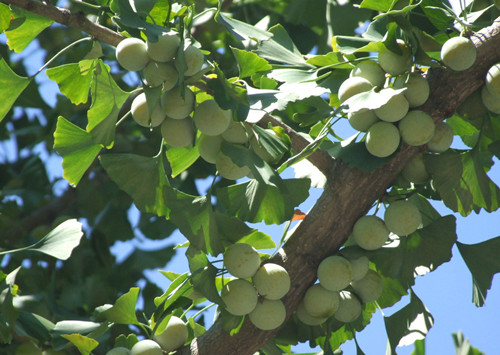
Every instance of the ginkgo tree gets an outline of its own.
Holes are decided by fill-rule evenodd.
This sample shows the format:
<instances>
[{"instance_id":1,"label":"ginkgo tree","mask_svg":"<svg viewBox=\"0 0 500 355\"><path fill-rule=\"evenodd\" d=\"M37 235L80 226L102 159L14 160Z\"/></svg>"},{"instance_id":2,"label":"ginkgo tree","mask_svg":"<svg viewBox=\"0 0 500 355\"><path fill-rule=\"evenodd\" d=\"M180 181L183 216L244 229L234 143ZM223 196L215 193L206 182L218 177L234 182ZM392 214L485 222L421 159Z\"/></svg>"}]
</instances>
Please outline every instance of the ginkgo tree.
<instances>
[{"instance_id":1,"label":"ginkgo tree","mask_svg":"<svg viewBox=\"0 0 500 355\"><path fill-rule=\"evenodd\" d=\"M473 278L473 303L483 306L494 275L500 271L500 236L472 245L457 241L455 215L497 211L500 204L500 190L487 174L500 154L500 12L496 1L376 0L351 1L301 0L251 1L96 0L50 3L31 0L0 0L0 98L0 133L5 153L1 165L0 236L1 277L0 350L9 354L160 354L174 351L180 354L290 354L293 345L306 342L330 355L368 326L375 312L391 307L409 294L410 302L384 319L389 353L394 354L399 343L425 338L434 319L413 288L418 273L432 271L452 258L451 250L456 245ZM111 249L122 241L136 245L146 240L157 241L162 247L134 250L119 262ZM184 273L170 272L168 263L177 252L185 254L187 268ZM298 210L314 186L323 192L307 213ZM150 268L170 282L164 290L143 275ZM174 248L167 240L177 229L186 239ZM283 226L281 237L265 234L266 224ZM468 344L461 334L453 336L457 347L467 348ZM434 207L440 200L450 213L442 217ZM207 320L207 310L216 306L215 321ZM56 164L62 164L62 177L54 174ZM464 144L450 149L453 137ZM421 341L415 348L423 354ZM49 80L57 89L47 89Z\"/></svg>"}]
</instances>

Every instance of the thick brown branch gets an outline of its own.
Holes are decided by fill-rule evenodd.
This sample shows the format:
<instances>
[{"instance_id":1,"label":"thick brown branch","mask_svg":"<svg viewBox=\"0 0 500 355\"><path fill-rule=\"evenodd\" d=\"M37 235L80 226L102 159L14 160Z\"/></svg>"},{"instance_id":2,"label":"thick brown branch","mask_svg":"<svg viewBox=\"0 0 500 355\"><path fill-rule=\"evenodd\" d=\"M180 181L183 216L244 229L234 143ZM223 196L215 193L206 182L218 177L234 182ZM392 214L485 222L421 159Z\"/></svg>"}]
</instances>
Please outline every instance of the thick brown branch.
<instances>
[{"instance_id":1,"label":"thick brown branch","mask_svg":"<svg viewBox=\"0 0 500 355\"><path fill-rule=\"evenodd\" d=\"M61 24L79 29L87 33L102 42L115 46L123 39L123 36L107 28L88 20L83 13L73 13L66 9L52 6L41 2L30 0L0 0L4 4L15 6L51 19Z\"/></svg>"}]
</instances>

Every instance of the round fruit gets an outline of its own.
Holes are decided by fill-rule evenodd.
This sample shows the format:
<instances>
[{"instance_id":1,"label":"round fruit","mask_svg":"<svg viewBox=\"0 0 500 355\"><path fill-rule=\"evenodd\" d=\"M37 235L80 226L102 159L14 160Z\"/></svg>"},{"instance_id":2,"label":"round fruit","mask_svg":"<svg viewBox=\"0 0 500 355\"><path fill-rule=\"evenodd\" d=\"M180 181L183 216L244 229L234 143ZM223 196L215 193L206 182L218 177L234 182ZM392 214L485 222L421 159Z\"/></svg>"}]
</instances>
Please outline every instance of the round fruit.
<instances>
[{"instance_id":1,"label":"round fruit","mask_svg":"<svg viewBox=\"0 0 500 355\"><path fill-rule=\"evenodd\" d=\"M261 263L260 256L256 249L251 246L251 245L243 243L237 243L229 246L226 250L223 257L224 264L230 274L236 277L243 278L249 278L254 276L259 268Z\"/></svg>"},{"instance_id":2,"label":"round fruit","mask_svg":"<svg viewBox=\"0 0 500 355\"><path fill-rule=\"evenodd\" d=\"M429 85L427 79L418 73L411 73L405 85L406 89L404 92L404 95L408 102L410 107L416 107L421 105L425 103L429 96L430 90Z\"/></svg>"},{"instance_id":3,"label":"round fruit","mask_svg":"<svg viewBox=\"0 0 500 355\"><path fill-rule=\"evenodd\" d=\"M307 325L314 326L319 325L325 322L327 318L325 318L315 317L309 314L305 308L303 300L299 305L296 311L296 314L299 320L303 323Z\"/></svg>"},{"instance_id":4,"label":"round fruit","mask_svg":"<svg viewBox=\"0 0 500 355\"><path fill-rule=\"evenodd\" d=\"M208 136L201 133L198 145L198 150L201 158L210 163L215 164L217 155L220 152L222 140L221 136Z\"/></svg>"},{"instance_id":5,"label":"round fruit","mask_svg":"<svg viewBox=\"0 0 500 355\"><path fill-rule=\"evenodd\" d=\"M354 76L347 79L343 82L339 88L338 93L338 97L341 104L351 97L357 94L371 90L373 86L367 79L358 76Z\"/></svg>"},{"instance_id":6,"label":"round fruit","mask_svg":"<svg viewBox=\"0 0 500 355\"><path fill-rule=\"evenodd\" d=\"M377 157L386 157L394 153L397 149L399 145L400 141L400 135L397 127L390 123L386 122L378 122L373 124L368 131L365 142L366 147L369 153Z\"/></svg>"},{"instance_id":7,"label":"round fruit","mask_svg":"<svg viewBox=\"0 0 500 355\"><path fill-rule=\"evenodd\" d=\"M409 181L415 184L422 184L427 182L431 178L425 166L423 153L419 153L410 159L402 171L403 177Z\"/></svg>"},{"instance_id":8,"label":"round fruit","mask_svg":"<svg viewBox=\"0 0 500 355\"><path fill-rule=\"evenodd\" d=\"M229 126L232 119L232 114L230 110L224 110L219 107L215 100L206 100L197 106L193 116L196 127L205 135L214 136L222 134Z\"/></svg>"},{"instance_id":9,"label":"round fruit","mask_svg":"<svg viewBox=\"0 0 500 355\"><path fill-rule=\"evenodd\" d=\"M467 69L471 67L475 62L477 53L476 48L472 42L468 38L462 37L454 37L447 40L443 45L441 49L441 58L444 64L453 70L458 71L462 71Z\"/></svg>"},{"instance_id":10,"label":"round fruit","mask_svg":"<svg viewBox=\"0 0 500 355\"><path fill-rule=\"evenodd\" d=\"M410 48L401 40L397 40L397 44L401 52L401 54L396 53L392 51L385 47L380 51L378 56L379 64L384 71L394 76L401 75L409 70L412 64L412 53Z\"/></svg>"},{"instance_id":11,"label":"round fruit","mask_svg":"<svg viewBox=\"0 0 500 355\"><path fill-rule=\"evenodd\" d=\"M134 120L140 125L144 127L156 127L160 125L164 120L166 116L159 104L155 105L152 114L150 115L145 93L141 93L134 99L131 105L131 113Z\"/></svg>"},{"instance_id":12,"label":"round fruit","mask_svg":"<svg viewBox=\"0 0 500 355\"><path fill-rule=\"evenodd\" d=\"M365 276L369 269L369 261L368 257L364 256L363 256L353 259L347 259L349 260L351 264L352 274L352 280L355 281L362 279Z\"/></svg>"},{"instance_id":13,"label":"round fruit","mask_svg":"<svg viewBox=\"0 0 500 355\"><path fill-rule=\"evenodd\" d=\"M116 58L119 64L125 69L131 71L138 71L144 69L150 59L147 53L146 48L146 44L142 40L135 38L126 38L119 43L116 48Z\"/></svg>"},{"instance_id":14,"label":"round fruit","mask_svg":"<svg viewBox=\"0 0 500 355\"><path fill-rule=\"evenodd\" d=\"M353 238L357 245L366 250L375 250L380 248L384 245L387 240L389 235L389 231L386 226L383 220L376 216L371 215L367 215L362 217L355 222L352 233Z\"/></svg>"},{"instance_id":15,"label":"round fruit","mask_svg":"<svg viewBox=\"0 0 500 355\"><path fill-rule=\"evenodd\" d=\"M176 119L172 119L167 117L161 125L161 134L164 139L166 143L174 147L186 147L193 143L195 138L195 131L193 126L192 121L189 117L181 120Z\"/></svg>"},{"instance_id":16,"label":"round fruit","mask_svg":"<svg viewBox=\"0 0 500 355\"><path fill-rule=\"evenodd\" d=\"M128 348L122 347L117 347L112 349L107 352L106 351L106 355L128 355L130 354L130 350Z\"/></svg>"},{"instance_id":17,"label":"round fruit","mask_svg":"<svg viewBox=\"0 0 500 355\"><path fill-rule=\"evenodd\" d=\"M267 299L276 300L281 298L287 294L290 289L291 281L288 272L282 266L272 263L266 263L259 268L252 279L255 287L260 295Z\"/></svg>"},{"instance_id":18,"label":"round fruit","mask_svg":"<svg viewBox=\"0 0 500 355\"><path fill-rule=\"evenodd\" d=\"M233 315L240 316L248 314L254 310L258 302L258 295L253 285L248 281L244 279L234 279L225 284L221 293L221 297L224 302L226 310Z\"/></svg>"},{"instance_id":19,"label":"round fruit","mask_svg":"<svg viewBox=\"0 0 500 355\"><path fill-rule=\"evenodd\" d=\"M337 255L326 257L319 265L317 272L318 279L321 285L326 289L332 291L338 291L343 289L348 286L352 278L352 271L350 262L346 259Z\"/></svg>"},{"instance_id":20,"label":"round fruit","mask_svg":"<svg viewBox=\"0 0 500 355\"><path fill-rule=\"evenodd\" d=\"M365 132L375 123L379 120L376 115L374 111L372 110L363 109L363 110L348 113L348 119L351 127L361 132Z\"/></svg>"},{"instance_id":21,"label":"round fruit","mask_svg":"<svg viewBox=\"0 0 500 355\"><path fill-rule=\"evenodd\" d=\"M399 130L402 140L406 143L413 146L417 146L425 144L433 137L435 130L435 124L431 116L423 111L417 110L412 110L399 122Z\"/></svg>"},{"instance_id":22,"label":"round fruit","mask_svg":"<svg viewBox=\"0 0 500 355\"><path fill-rule=\"evenodd\" d=\"M149 86L154 87L158 86L163 84L163 89L168 90L172 89L176 84L178 80L178 73L174 66L168 63L166 63L151 61L144 70L144 76Z\"/></svg>"},{"instance_id":23,"label":"round fruit","mask_svg":"<svg viewBox=\"0 0 500 355\"><path fill-rule=\"evenodd\" d=\"M161 346L156 342L150 339L146 339L138 342L134 344L130 351L130 355L163 355L163 353L161 349Z\"/></svg>"},{"instance_id":24,"label":"round fruit","mask_svg":"<svg viewBox=\"0 0 500 355\"><path fill-rule=\"evenodd\" d=\"M283 324L286 318L286 310L284 304L279 300L273 300L263 299L262 301L257 303L257 305L253 311L249 314L249 318L253 325L259 329L264 330L271 330L277 328L282 324Z\"/></svg>"},{"instance_id":25,"label":"round fruit","mask_svg":"<svg viewBox=\"0 0 500 355\"><path fill-rule=\"evenodd\" d=\"M247 165L241 167L234 163L230 157L226 155L221 152L220 151L217 155L215 164L219 175L229 180L237 180L242 178L246 176L251 172Z\"/></svg>"},{"instance_id":26,"label":"round fruit","mask_svg":"<svg viewBox=\"0 0 500 355\"><path fill-rule=\"evenodd\" d=\"M339 305L339 293L336 291L331 291L326 289L320 284L313 284L306 292L303 301L305 309L307 313L315 317L322 318L326 318L330 316L338 309Z\"/></svg>"},{"instance_id":27,"label":"round fruit","mask_svg":"<svg viewBox=\"0 0 500 355\"><path fill-rule=\"evenodd\" d=\"M434 134L430 141L426 144L430 152L441 153L449 149L453 141L454 134L452 129L449 125L444 122L441 122L436 126Z\"/></svg>"},{"instance_id":28,"label":"round fruit","mask_svg":"<svg viewBox=\"0 0 500 355\"><path fill-rule=\"evenodd\" d=\"M401 120L408 112L409 104L403 92L398 94L394 95L383 105L375 110L376 116L382 120L388 122L395 122ZM392 88L383 88L380 93L382 95L386 95L393 92L395 90Z\"/></svg>"},{"instance_id":29,"label":"round fruit","mask_svg":"<svg viewBox=\"0 0 500 355\"><path fill-rule=\"evenodd\" d=\"M185 118L190 115L194 108L195 97L192 91L186 88L184 90L184 98L182 98L180 86L173 89L166 92L162 98L162 103L166 113L169 118L176 119L181 119Z\"/></svg>"},{"instance_id":30,"label":"round fruit","mask_svg":"<svg viewBox=\"0 0 500 355\"><path fill-rule=\"evenodd\" d=\"M497 96L500 96L500 63L498 63L494 65L488 70L486 77L486 86L490 92L491 93Z\"/></svg>"},{"instance_id":31,"label":"round fruit","mask_svg":"<svg viewBox=\"0 0 500 355\"><path fill-rule=\"evenodd\" d=\"M368 270L367 274L362 279L352 282L351 284L357 296L365 303L372 302L376 300L381 296L383 289L383 281L379 274L373 270Z\"/></svg>"},{"instance_id":32,"label":"round fruit","mask_svg":"<svg viewBox=\"0 0 500 355\"><path fill-rule=\"evenodd\" d=\"M379 86L383 86L385 79L385 73L379 65L374 61L365 61L358 64L354 67L350 73L350 77L356 76L361 77L369 81L374 87Z\"/></svg>"},{"instance_id":33,"label":"round fruit","mask_svg":"<svg viewBox=\"0 0 500 355\"><path fill-rule=\"evenodd\" d=\"M183 75L187 76L191 76L199 72L202 67L204 62L204 58L202 53L198 47L192 46L188 46L184 51L184 55L186 63L187 68Z\"/></svg>"},{"instance_id":34,"label":"round fruit","mask_svg":"<svg viewBox=\"0 0 500 355\"><path fill-rule=\"evenodd\" d=\"M222 138L226 141L230 143L239 144L244 144L248 142L248 136L245 128L243 122L237 122L231 119L229 127L222 133Z\"/></svg>"},{"instance_id":35,"label":"round fruit","mask_svg":"<svg viewBox=\"0 0 500 355\"><path fill-rule=\"evenodd\" d=\"M341 291L340 294L340 300L338 309L334 315L335 319L342 322L347 323L351 322L355 320L360 316L362 311L361 304L357 297L349 291Z\"/></svg>"},{"instance_id":36,"label":"round fruit","mask_svg":"<svg viewBox=\"0 0 500 355\"><path fill-rule=\"evenodd\" d=\"M481 90L481 98L484 105L488 110L496 114L500 114L500 95L493 94L486 86L483 86Z\"/></svg>"},{"instance_id":37,"label":"round fruit","mask_svg":"<svg viewBox=\"0 0 500 355\"><path fill-rule=\"evenodd\" d=\"M400 200L392 203L387 207L384 216L384 221L389 231L400 236L406 236L416 231L421 225L422 221L420 212L416 206L407 200Z\"/></svg>"},{"instance_id":38,"label":"round fruit","mask_svg":"<svg viewBox=\"0 0 500 355\"><path fill-rule=\"evenodd\" d=\"M160 344L161 348L167 352L171 352L180 347L187 341L188 337L188 329L185 323L179 318L175 316L171 316L163 332L154 335L154 340Z\"/></svg>"},{"instance_id":39,"label":"round fruit","mask_svg":"<svg viewBox=\"0 0 500 355\"><path fill-rule=\"evenodd\" d=\"M152 42L148 40L146 43L146 47L149 57L155 61L160 62L167 62L173 59L177 52L180 42L179 36L174 32L166 33L158 37L158 41Z\"/></svg>"}]
</instances>

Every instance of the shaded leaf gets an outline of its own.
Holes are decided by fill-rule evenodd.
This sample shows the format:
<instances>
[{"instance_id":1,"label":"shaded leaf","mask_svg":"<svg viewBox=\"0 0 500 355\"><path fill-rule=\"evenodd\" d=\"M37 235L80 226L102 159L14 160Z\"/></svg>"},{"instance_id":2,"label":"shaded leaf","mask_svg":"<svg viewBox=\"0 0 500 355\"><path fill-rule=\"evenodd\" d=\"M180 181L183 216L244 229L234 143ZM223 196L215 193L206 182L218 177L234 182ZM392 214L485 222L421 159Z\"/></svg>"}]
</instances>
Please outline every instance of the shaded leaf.
<instances>
[{"instance_id":1,"label":"shaded leaf","mask_svg":"<svg viewBox=\"0 0 500 355\"><path fill-rule=\"evenodd\" d=\"M388 157L382 158L375 157L369 153L364 142L357 142L353 139L347 139L341 142L334 142L326 141L321 146L322 149L327 151L330 155L347 163L351 167L355 167L363 171L371 171L376 169L384 164L388 163L392 159L392 155Z\"/></svg>"},{"instance_id":2,"label":"shaded leaf","mask_svg":"<svg viewBox=\"0 0 500 355\"><path fill-rule=\"evenodd\" d=\"M259 41L268 39L274 35L267 31L262 30L244 22L234 19L222 13L218 12L215 20L220 24L226 27L233 36L236 39L240 41L248 39L251 39L255 41Z\"/></svg>"},{"instance_id":3,"label":"shaded leaf","mask_svg":"<svg viewBox=\"0 0 500 355\"><path fill-rule=\"evenodd\" d=\"M19 314L16 325L17 330L20 334L32 336L42 342L46 342L51 340L51 332L54 328L55 324L50 321L39 315L24 311L20 311Z\"/></svg>"},{"instance_id":4,"label":"shaded leaf","mask_svg":"<svg viewBox=\"0 0 500 355\"><path fill-rule=\"evenodd\" d=\"M2 98L0 101L0 120L1 122L13 105L18 97L24 90L27 87L31 80L30 78L18 76L17 74L12 71L3 58L0 58L0 97Z\"/></svg>"},{"instance_id":5,"label":"shaded leaf","mask_svg":"<svg viewBox=\"0 0 500 355\"><path fill-rule=\"evenodd\" d=\"M471 273L473 282L473 302L479 307L484 305L488 291L491 287L492 279L495 274L500 272L500 260L498 256L500 253L500 237L498 237L479 243L470 245L457 242L457 246L465 262Z\"/></svg>"},{"instance_id":6,"label":"shaded leaf","mask_svg":"<svg viewBox=\"0 0 500 355\"><path fill-rule=\"evenodd\" d=\"M122 324L139 324L135 312L136 305L139 293L139 287L133 287L126 293L118 298L113 306L110 307L99 314L97 318L99 320L104 320L115 323Z\"/></svg>"},{"instance_id":7,"label":"shaded leaf","mask_svg":"<svg viewBox=\"0 0 500 355\"><path fill-rule=\"evenodd\" d=\"M5 31L7 38L7 43L10 49L18 53L24 50L38 35L42 31L53 23L54 21L48 18L23 9L15 7L13 12L14 14L14 18L11 23L10 30Z\"/></svg>"},{"instance_id":8,"label":"shaded leaf","mask_svg":"<svg viewBox=\"0 0 500 355\"><path fill-rule=\"evenodd\" d=\"M209 261L206 254L195 248L190 246L186 252L186 257L188 258L189 266L192 276L192 282L195 290L199 292L210 301L219 304L224 304L219 294L219 290L217 286L217 277L218 269L213 266ZM219 288L222 288L221 284Z\"/></svg>"},{"instance_id":9,"label":"shaded leaf","mask_svg":"<svg viewBox=\"0 0 500 355\"><path fill-rule=\"evenodd\" d=\"M215 211L215 218L217 225L219 237L229 244L240 243L245 243L250 245L257 249L269 249L277 247L270 236L254 228L249 227L241 220L235 217L232 217Z\"/></svg>"},{"instance_id":10,"label":"shaded leaf","mask_svg":"<svg viewBox=\"0 0 500 355\"><path fill-rule=\"evenodd\" d=\"M453 333L452 335L455 347L456 353L458 355L484 355L485 353L472 346L467 338L464 338L463 334L460 330L458 333Z\"/></svg>"},{"instance_id":11,"label":"shaded leaf","mask_svg":"<svg viewBox=\"0 0 500 355\"><path fill-rule=\"evenodd\" d=\"M57 83L62 94L63 94L73 103L77 105L88 101L89 93L93 76L93 72L97 63L97 60L83 60L78 63L73 63L47 69L46 73L49 78Z\"/></svg>"}]
</instances>

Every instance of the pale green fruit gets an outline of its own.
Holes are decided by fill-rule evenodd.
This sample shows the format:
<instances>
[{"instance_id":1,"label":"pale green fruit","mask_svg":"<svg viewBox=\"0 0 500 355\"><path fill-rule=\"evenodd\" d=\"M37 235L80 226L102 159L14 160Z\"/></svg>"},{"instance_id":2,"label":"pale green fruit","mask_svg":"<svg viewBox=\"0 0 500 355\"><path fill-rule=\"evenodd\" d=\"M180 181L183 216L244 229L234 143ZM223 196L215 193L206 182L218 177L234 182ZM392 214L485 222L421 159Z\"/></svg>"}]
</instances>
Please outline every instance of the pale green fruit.
<instances>
[{"instance_id":1,"label":"pale green fruit","mask_svg":"<svg viewBox=\"0 0 500 355\"><path fill-rule=\"evenodd\" d=\"M273 300L263 299L262 301L257 303L257 305L253 311L249 314L249 318L253 325L259 329L264 330L270 330L278 328L279 326L283 324L286 318L286 310L284 305L281 300Z\"/></svg>"},{"instance_id":2,"label":"pale green fruit","mask_svg":"<svg viewBox=\"0 0 500 355\"><path fill-rule=\"evenodd\" d=\"M161 349L161 346L156 342L150 339L146 339L140 341L133 345L133 346L130 351L130 355L163 355L163 353Z\"/></svg>"},{"instance_id":3,"label":"pale green fruit","mask_svg":"<svg viewBox=\"0 0 500 355\"><path fill-rule=\"evenodd\" d=\"M233 315L240 316L248 314L254 310L258 302L258 295L253 285L247 280L237 278L239 279L234 279L225 284L221 293L221 297L224 302L227 311Z\"/></svg>"},{"instance_id":4,"label":"pale green fruit","mask_svg":"<svg viewBox=\"0 0 500 355\"><path fill-rule=\"evenodd\" d=\"M364 256L363 256L353 259L348 259L351 264L352 276L352 281L356 281L363 278L365 276L369 269L369 261L368 257Z\"/></svg>"},{"instance_id":5,"label":"pale green fruit","mask_svg":"<svg viewBox=\"0 0 500 355\"><path fill-rule=\"evenodd\" d=\"M462 71L467 69L471 67L474 63L476 59L477 53L476 48L472 42L468 38L462 37L454 37L447 40L443 45L441 49L441 58L444 64L453 70L458 71Z\"/></svg>"},{"instance_id":6,"label":"pale green fruit","mask_svg":"<svg viewBox=\"0 0 500 355\"><path fill-rule=\"evenodd\" d=\"M500 63L498 63L494 65L488 70L486 77L486 86L488 89L493 95L500 96Z\"/></svg>"},{"instance_id":7,"label":"pale green fruit","mask_svg":"<svg viewBox=\"0 0 500 355\"><path fill-rule=\"evenodd\" d=\"M370 215L365 216L357 220L353 227L352 236L357 245L366 250L375 250L380 248L384 245L387 240L389 235L389 231L386 226L383 220L376 216Z\"/></svg>"},{"instance_id":8,"label":"pale green fruit","mask_svg":"<svg viewBox=\"0 0 500 355\"><path fill-rule=\"evenodd\" d=\"M326 318L330 316L338 309L339 305L339 293L336 291L332 291L328 290L319 284L313 284L306 292L303 301L305 309L309 314L315 317L322 318Z\"/></svg>"},{"instance_id":9,"label":"pale green fruit","mask_svg":"<svg viewBox=\"0 0 500 355\"><path fill-rule=\"evenodd\" d=\"M222 138L226 141L230 143L239 144L246 144L248 141L248 136L245 128L243 123L231 120L229 127L222 133Z\"/></svg>"},{"instance_id":10,"label":"pale green fruit","mask_svg":"<svg viewBox=\"0 0 500 355\"><path fill-rule=\"evenodd\" d=\"M427 182L431 178L425 166L423 153L419 153L410 159L402 171L403 177L409 181L415 184L422 184Z\"/></svg>"},{"instance_id":11,"label":"pale green fruit","mask_svg":"<svg viewBox=\"0 0 500 355\"><path fill-rule=\"evenodd\" d=\"M167 117L160 126L161 130L161 134L164 139L166 143L174 147L186 147L193 143L195 138L195 131L192 122L192 120L188 117L182 120L174 119Z\"/></svg>"},{"instance_id":12,"label":"pale green fruit","mask_svg":"<svg viewBox=\"0 0 500 355\"><path fill-rule=\"evenodd\" d=\"M166 33L158 37L158 41L152 42L148 40L146 43L146 47L150 58L158 62L167 62L173 59L177 52L180 42L179 35L174 32Z\"/></svg>"},{"instance_id":13,"label":"pale green fruit","mask_svg":"<svg viewBox=\"0 0 500 355\"><path fill-rule=\"evenodd\" d=\"M146 46L145 42L139 39L135 38L126 38L119 43L116 48L116 58L119 64L125 69L131 71L137 71L141 70L145 68L150 59L148 55L146 50Z\"/></svg>"},{"instance_id":14,"label":"pale green fruit","mask_svg":"<svg viewBox=\"0 0 500 355\"><path fill-rule=\"evenodd\" d=\"M163 90L171 90L176 84L178 80L178 73L174 66L168 63L166 63L151 61L144 70L144 76L149 86L154 87L158 86L163 84Z\"/></svg>"},{"instance_id":15,"label":"pale green fruit","mask_svg":"<svg viewBox=\"0 0 500 355\"><path fill-rule=\"evenodd\" d=\"M401 120L408 112L409 108L409 104L406 98L402 92L393 96L383 105L375 110L376 116L382 120L388 122L395 122ZM387 92L394 91L394 88L383 88L380 95L383 95ZM386 91L384 93L382 91Z\"/></svg>"},{"instance_id":16,"label":"pale green fruit","mask_svg":"<svg viewBox=\"0 0 500 355\"><path fill-rule=\"evenodd\" d=\"M224 264L230 274L236 277L243 278L249 278L254 276L259 268L261 263L260 256L256 249L249 244L241 243L237 243L229 246L226 250L223 257Z\"/></svg>"},{"instance_id":17,"label":"pale green fruit","mask_svg":"<svg viewBox=\"0 0 500 355\"><path fill-rule=\"evenodd\" d=\"M365 142L366 147L370 154L380 158L389 156L394 153L397 149L399 145L400 141L400 136L398 128L391 123L385 122L378 122L373 124L368 131Z\"/></svg>"},{"instance_id":18,"label":"pale green fruit","mask_svg":"<svg viewBox=\"0 0 500 355\"><path fill-rule=\"evenodd\" d=\"M397 44L401 51L401 55L392 51L385 47L380 51L378 56L379 64L385 72L390 74L396 76L400 75L406 72L411 68L412 62L412 53L410 48L401 40L397 40Z\"/></svg>"},{"instance_id":19,"label":"pale green fruit","mask_svg":"<svg viewBox=\"0 0 500 355\"><path fill-rule=\"evenodd\" d=\"M202 67L204 62L204 58L202 53L199 48L191 45L184 49L184 55L187 68L183 75L187 76L191 76L199 72Z\"/></svg>"},{"instance_id":20,"label":"pale green fruit","mask_svg":"<svg viewBox=\"0 0 500 355\"><path fill-rule=\"evenodd\" d=\"M150 115L145 93L141 93L134 99L131 105L131 113L133 118L135 122L144 127L156 127L160 125L164 120L166 116L159 104L157 104Z\"/></svg>"},{"instance_id":21,"label":"pale green fruit","mask_svg":"<svg viewBox=\"0 0 500 355\"><path fill-rule=\"evenodd\" d=\"M397 200L399 201L392 202L386 209L384 216L384 221L389 231L400 236L406 236L416 231L422 223L421 214L417 207L408 200Z\"/></svg>"},{"instance_id":22,"label":"pale green fruit","mask_svg":"<svg viewBox=\"0 0 500 355\"><path fill-rule=\"evenodd\" d=\"M357 94L371 90L373 86L368 80L361 77L354 76L347 79L343 82L339 88L338 93L338 97L341 104L351 97Z\"/></svg>"},{"instance_id":23,"label":"pale green fruit","mask_svg":"<svg viewBox=\"0 0 500 355\"><path fill-rule=\"evenodd\" d=\"M224 154L220 151L217 155L215 164L219 175L229 180L237 180L242 178L246 176L251 172L248 166L243 166L241 167L234 163L230 157Z\"/></svg>"},{"instance_id":24,"label":"pale green fruit","mask_svg":"<svg viewBox=\"0 0 500 355\"><path fill-rule=\"evenodd\" d=\"M381 296L383 289L383 281L379 274L373 270L370 269L362 279L352 282L351 285L353 288L356 295L360 298L362 302L366 303L375 301Z\"/></svg>"},{"instance_id":25,"label":"pale green fruit","mask_svg":"<svg viewBox=\"0 0 500 355\"><path fill-rule=\"evenodd\" d=\"M430 92L430 88L427 79L418 73L411 73L408 78L407 82L405 84L406 90L404 91L404 95L408 102L410 107L416 107L421 105L425 103L429 96Z\"/></svg>"},{"instance_id":26,"label":"pale green fruit","mask_svg":"<svg viewBox=\"0 0 500 355\"><path fill-rule=\"evenodd\" d=\"M354 76L361 77L369 81L374 87L379 86L383 86L385 79L385 73L379 65L374 61L365 61L358 64L354 67L350 73L350 76L353 77Z\"/></svg>"},{"instance_id":27,"label":"pale green fruit","mask_svg":"<svg viewBox=\"0 0 500 355\"><path fill-rule=\"evenodd\" d=\"M430 152L441 153L449 149L453 141L454 134L452 129L449 125L444 122L442 122L437 125L436 126L434 134L430 141L426 144Z\"/></svg>"},{"instance_id":28,"label":"pale green fruit","mask_svg":"<svg viewBox=\"0 0 500 355\"><path fill-rule=\"evenodd\" d=\"M210 163L215 164L216 162L217 154L220 153L222 140L221 136L208 136L201 133L198 145L198 150L201 158Z\"/></svg>"},{"instance_id":29,"label":"pale green fruit","mask_svg":"<svg viewBox=\"0 0 500 355\"><path fill-rule=\"evenodd\" d=\"M318 267L317 273L318 279L321 285L326 289L332 291L338 291L343 289L348 286L352 278L352 271L350 262L346 259L337 255L333 255L335 256L330 256L321 261Z\"/></svg>"},{"instance_id":30,"label":"pale green fruit","mask_svg":"<svg viewBox=\"0 0 500 355\"><path fill-rule=\"evenodd\" d=\"M379 121L374 111L372 110L363 109L363 110L348 113L348 119L351 127L361 132L367 132L371 126L375 123Z\"/></svg>"},{"instance_id":31,"label":"pale green fruit","mask_svg":"<svg viewBox=\"0 0 500 355\"><path fill-rule=\"evenodd\" d=\"M188 338L188 329L186 325L183 320L175 316L171 316L164 330L160 333L154 335L154 339L159 345L160 343L161 348L167 352L173 351L184 345Z\"/></svg>"},{"instance_id":32,"label":"pale green fruit","mask_svg":"<svg viewBox=\"0 0 500 355\"><path fill-rule=\"evenodd\" d=\"M193 116L196 127L205 135L214 136L221 135L229 126L232 119L232 114L230 110L224 110L219 107L215 100L206 100L197 106Z\"/></svg>"},{"instance_id":33,"label":"pale green fruit","mask_svg":"<svg viewBox=\"0 0 500 355\"><path fill-rule=\"evenodd\" d=\"M500 114L500 95L497 95L490 92L486 86L483 86L481 90L481 96L482 102L487 109L492 112L496 114Z\"/></svg>"},{"instance_id":34,"label":"pale green fruit","mask_svg":"<svg viewBox=\"0 0 500 355\"><path fill-rule=\"evenodd\" d=\"M106 351L106 355L128 355L130 354L130 350L128 348L122 347L117 347L112 349L107 352Z\"/></svg>"},{"instance_id":35,"label":"pale green fruit","mask_svg":"<svg viewBox=\"0 0 500 355\"><path fill-rule=\"evenodd\" d=\"M299 320L306 325L315 326L322 324L328 319L326 318L316 317L309 314L305 308L303 300L299 305L296 311L296 314Z\"/></svg>"},{"instance_id":36,"label":"pale green fruit","mask_svg":"<svg viewBox=\"0 0 500 355\"><path fill-rule=\"evenodd\" d=\"M338 321L345 323L349 323L357 319L361 315L362 309L361 304L359 300L355 295L348 291L340 291L340 298L339 307L334 316Z\"/></svg>"},{"instance_id":37,"label":"pale green fruit","mask_svg":"<svg viewBox=\"0 0 500 355\"><path fill-rule=\"evenodd\" d=\"M183 99L181 94L182 92L180 86L166 92L162 98L162 104L167 115L169 117L173 119L183 119L190 115L194 108L195 97L193 93L190 89L186 88L184 90L185 97Z\"/></svg>"},{"instance_id":38,"label":"pale green fruit","mask_svg":"<svg viewBox=\"0 0 500 355\"><path fill-rule=\"evenodd\" d=\"M399 122L399 130L401 138L407 144L414 146L419 146L427 143L433 137L435 130L435 124L431 116L423 111L417 110L412 110Z\"/></svg>"},{"instance_id":39,"label":"pale green fruit","mask_svg":"<svg viewBox=\"0 0 500 355\"><path fill-rule=\"evenodd\" d=\"M291 283L289 275L285 268L279 265L272 263L266 263L259 268L252 279L257 292L263 297L267 299L276 300L281 298L287 294L290 289Z\"/></svg>"}]
</instances>

